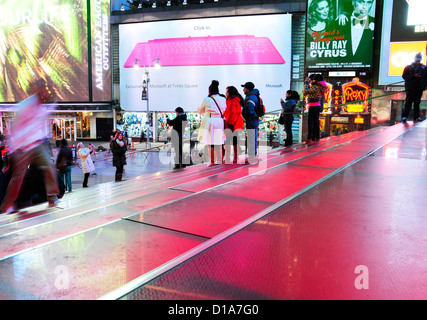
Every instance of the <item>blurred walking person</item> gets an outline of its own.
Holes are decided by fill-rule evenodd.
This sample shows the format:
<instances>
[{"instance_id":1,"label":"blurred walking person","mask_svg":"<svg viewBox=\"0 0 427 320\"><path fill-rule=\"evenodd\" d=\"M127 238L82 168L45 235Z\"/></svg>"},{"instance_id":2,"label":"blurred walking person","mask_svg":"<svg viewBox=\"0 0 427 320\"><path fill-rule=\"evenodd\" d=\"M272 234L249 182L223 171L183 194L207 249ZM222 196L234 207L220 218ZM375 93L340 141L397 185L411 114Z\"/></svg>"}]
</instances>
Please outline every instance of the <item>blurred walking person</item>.
<instances>
[{"instance_id":1,"label":"blurred walking person","mask_svg":"<svg viewBox=\"0 0 427 320\"><path fill-rule=\"evenodd\" d=\"M121 181L122 181L123 172L124 170L124 166L127 164L126 159L127 144L126 140L124 138L123 133L119 132L118 131L110 144L111 150L113 154L113 166L116 167L115 180L116 182Z\"/></svg>"},{"instance_id":2,"label":"blurred walking person","mask_svg":"<svg viewBox=\"0 0 427 320\"><path fill-rule=\"evenodd\" d=\"M49 152L46 142L46 125L48 113L48 109L42 106L42 102L47 102L49 90L46 89L46 84L41 85L37 83L32 85L31 91L38 92L20 103L17 107L17 113L14 124L11 128L10 154L9 158L13 167L13 173L6 192L3 203L0 208L0 213L11 213L17 211L14 204L17 198L26 172L29 165L33 165L39 168L44 174L44 180L49 207L56 206L59 202L58 198L59 190L57 180L57 173L50 160Z\"/></svg>"},{"instance_id":3,"label":"blurred walking person","mask_svg":"<svg viewBox=\"0 0 427 320\"><path fill-rule=\"evenodd\" d=\"M79 142L77 145L77 155L80 157L81 161L81 166L84 174L83 187L84 188L88 187L88 181L90 174L90 173L95 171L95 168L92 159L91 160L90 150L89 148L85 148L83 143Z\"/></svg>"}]
</instances>

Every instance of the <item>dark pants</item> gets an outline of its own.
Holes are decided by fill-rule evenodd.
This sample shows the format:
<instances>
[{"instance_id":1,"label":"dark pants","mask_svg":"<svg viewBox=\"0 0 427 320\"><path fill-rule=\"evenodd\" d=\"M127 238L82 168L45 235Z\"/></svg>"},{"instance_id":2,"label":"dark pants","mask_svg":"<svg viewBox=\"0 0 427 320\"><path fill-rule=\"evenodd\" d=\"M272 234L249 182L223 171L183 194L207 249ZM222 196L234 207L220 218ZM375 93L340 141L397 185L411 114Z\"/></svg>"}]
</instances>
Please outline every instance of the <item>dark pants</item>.
<instances>
[{"instance_id":1,"label":"dark pants","mask_svg":"<svg viewBox=\"0 0 427 320\"><path fill-rule=\"evenodd\" d=\"M115 181L121 181L122 179L124 168L124 166L122 165L120 166L116 166Z\"/></svg>"},{"instance_id":2,"label":"dark pants","mask_svg":"<svg viewBox=\"0 0 427 320\"><path fill-rule=\"evenodd\" d=\"M59 172L61 180L63 181L68 191L71 192L72 190L71 173L72 166L66 166L68 167L64 170L60 170Z\"/></svg>"},{"instance_id":3,"label":"dark pants","mask_svg":"<svg viewBox=\"0 0 427 320\"><path fill-rule=\"evenodd\" d=\"M422 90L406 90L406 98L404 107L402 113L402 118L404 117L408 117L413 103L414 106L414 119L418 119L420 114L420 105L421 99L423 92Z\"/></svg>"},{"instance_id":4,"label":"dark pants","mask_svg":"<svg viewBox=\"0 0 427 320\"><path fill-rule=\"evenodd\" d=\"M38 167L44 174L44 179L48 201L53 202L57 200L59 192L57 180L57 171L53 167L50 161L49 152L45 144L41 144L36 147L29 150L22 150L16 151L10 155L11 161L13 164L13 172L12 177L8 185L4 199L0 209L1 211L5 211L13 205L19 194L24 177L29 165L32 164Z\"/></svg>"},{"instance_id":5,"label":"dark pants","mask_svg":"<svg viewBox=\"0 0 427 320\"><path fill-rule=\"evenodd\" d=\"M311 106L310 108L309 106L308 117L308 135L307 139L320 139L320 125L319 121L320 113L320 107L318 106Z\"/></svg>"},{"instance_id":6,"label":"dark pants","mask_svg":"<svg viewBox=\"0 0 427 320\"><path fill-rule=\"evenodd\" d=\"M90 173L86 173L84 174L83 187L88 187L88 179L90 175Z\"/></svg>"},{"instance_id":7,"label":"dark pants","mask_svg":"<svg viewBox=\"0 0 427 320\"><path fill-rule=\"evenodd\" d=\"M284 118L284 128L286 133L285 146L288 146L293 144L293 143L292 124L294 120L294 116L292 115L285 115Z\"/></svg>"},{"instance_id":8,"label":"dark pants","mask_svg":"<svg viewBox=\"0 0 427 320\"><path fill-rule=\"evenodd\" d=\"M173 136L172 143L174 148L175 154L174 161L176 166L177 165L182 165L183 163L183 140L182 135L176 134L174 135Z\"/></svg>"}]
</instances>

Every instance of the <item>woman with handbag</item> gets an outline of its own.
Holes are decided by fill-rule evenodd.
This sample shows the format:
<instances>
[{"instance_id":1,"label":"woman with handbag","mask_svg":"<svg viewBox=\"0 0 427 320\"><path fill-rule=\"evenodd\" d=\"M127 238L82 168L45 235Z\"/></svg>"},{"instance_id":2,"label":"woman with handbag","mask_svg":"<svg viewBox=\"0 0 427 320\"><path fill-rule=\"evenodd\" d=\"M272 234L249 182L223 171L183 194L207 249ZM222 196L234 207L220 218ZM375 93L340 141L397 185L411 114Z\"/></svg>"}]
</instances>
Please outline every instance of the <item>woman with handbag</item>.
<instances>
[{"instance_id":1,"label":"woman with handbag","mask_svg":"<svg viewBox=\"0 0 427 320\"><path fill-rule=\"evenodd\" d=\"M285 101L282 99L280 100L282 108L281 115L279 119L279 124L283 124L286 133L286 137L284 146L290 146L293 144L292 125L294 118L293 114L296 106L299 100L299 96L297 92L292 90L287 90L286 95Z\"/></svg>"},{"instance_id":2,"label":"woman with handbag","mask_svg":"<svg viewBox=\"0 0 427 320\"><path fill-rule=\"evenodd\" d=\"M202 123L199 129L198 141L208 146L210 153L210 165L222 163L222 148L225 140L224 129L224 113L226 109L226 98L222 95L219 94L219 82L214 79L209 87L209 93L208 97L204 98L200 106L197 111L198 113L203 115Z\"/></svg>"},{"instance_id":3,"label":"woman with handbag","mask_svg":"<svg viewBox=\"0 0 427 320\"><path fill-rule=\"evenodd\" d=\"M244 103L244 99L243 98L238 91L234 86L230 86L226 88L226 99L227 108L224 114L226 120L226 124L227 128L226 131L225 154L225 163L227 164L231 162L231 145L233 145L233 163L237 164L238 157L239 153L238 149L238 143L240 139L240 132L242 132L244 127L244 123L242 115L242 107Z\"/></svg>"}]
</instances>

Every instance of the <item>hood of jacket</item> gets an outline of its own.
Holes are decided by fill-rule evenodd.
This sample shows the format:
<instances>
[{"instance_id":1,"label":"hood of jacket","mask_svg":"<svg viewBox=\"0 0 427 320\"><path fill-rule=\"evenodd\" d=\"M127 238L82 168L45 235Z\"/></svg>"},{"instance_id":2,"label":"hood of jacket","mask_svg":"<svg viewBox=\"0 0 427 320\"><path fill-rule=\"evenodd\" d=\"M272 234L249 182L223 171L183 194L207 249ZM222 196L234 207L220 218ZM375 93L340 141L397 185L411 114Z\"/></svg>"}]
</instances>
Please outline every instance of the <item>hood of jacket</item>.
<instances>
[{"instance_id":1,"label":"hood of jacket","mask_svg":"<svg viewBox=\"0 0 427 320\"><path fill-rule=\"evenodd\" d=\"M258 89L255 89L251 91L246 94L246 96L253 95L253 94L257 95L261 94L260 93Z\"/></svg>"}]
</instances>

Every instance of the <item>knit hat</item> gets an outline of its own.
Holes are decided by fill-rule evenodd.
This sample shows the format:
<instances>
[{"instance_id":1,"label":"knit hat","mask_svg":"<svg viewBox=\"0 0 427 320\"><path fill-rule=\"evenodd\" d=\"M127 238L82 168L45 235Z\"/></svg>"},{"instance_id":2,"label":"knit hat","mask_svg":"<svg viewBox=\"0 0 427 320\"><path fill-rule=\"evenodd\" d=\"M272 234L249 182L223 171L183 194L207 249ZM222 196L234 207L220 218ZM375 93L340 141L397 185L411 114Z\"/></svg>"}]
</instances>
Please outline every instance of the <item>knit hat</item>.
<instances>
[{"instance_id":1,"label":"knit hat","mask_svg":"<svg viewBox=\"0 0 427 320\"><path fill-rule=\"evenodd\" d=\"M418 52L415 56L415 59L413 60L420 62L422 59L422 55L420 51L419 54Z\"/></svg>"}]
</instances>

